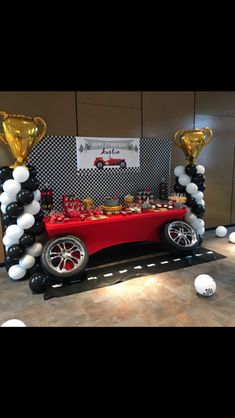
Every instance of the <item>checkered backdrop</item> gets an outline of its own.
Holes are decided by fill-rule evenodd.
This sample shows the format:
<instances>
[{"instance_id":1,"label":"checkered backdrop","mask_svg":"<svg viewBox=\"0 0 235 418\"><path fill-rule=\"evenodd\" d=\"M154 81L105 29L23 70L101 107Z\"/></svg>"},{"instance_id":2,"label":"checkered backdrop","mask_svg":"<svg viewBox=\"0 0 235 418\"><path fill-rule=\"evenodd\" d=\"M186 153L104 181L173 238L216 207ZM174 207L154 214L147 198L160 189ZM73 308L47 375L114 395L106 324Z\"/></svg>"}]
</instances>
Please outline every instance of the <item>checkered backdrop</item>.
<instances>
[{"instance_id":1,"label":"checkered backdrop","mask_svg":"<svg viewBox=\"0 0 235 418\"><path fill-rule=\"evenodd\" d=\"M171 140L165 140L153 138L144 138L140 140L140 167L123 169L119 168L112 168L100 170L96 169L89 169L77 170L76 145L76 138L68 136L46 136L32 151L29 156L30 163L36 167L38 172L38 178L40 182L40 189L45 188L45 183L48 183L48 187L54 191L54 208L61 211L61 199L63 194L75 194L81 199L88 197L92 198L96 205L102 204L105 197L117 195L121 198L127 194L134 194L149 187L157 198L159 184L164 176L168 186L168 193L170 189Z\"/></svg>"}]
</instances>

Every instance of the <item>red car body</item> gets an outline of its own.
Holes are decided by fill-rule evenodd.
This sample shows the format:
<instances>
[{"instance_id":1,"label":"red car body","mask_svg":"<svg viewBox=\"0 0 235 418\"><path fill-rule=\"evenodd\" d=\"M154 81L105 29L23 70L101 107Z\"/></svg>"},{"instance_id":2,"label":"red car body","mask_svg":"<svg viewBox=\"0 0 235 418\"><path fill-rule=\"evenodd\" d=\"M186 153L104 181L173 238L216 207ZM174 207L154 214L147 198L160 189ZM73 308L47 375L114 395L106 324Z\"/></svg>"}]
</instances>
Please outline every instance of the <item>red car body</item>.
<instances>
[{"instance_id":1,"label":"red car body","mask_svg":"<svg viewBox=\"0 0 235 418\"><path fill-rule=\"evenodd\" d=\"M100 164L101 162L102 166L106 166L121 165L119 164L124 163L126 167L126 163L125 159L117 158L109 158L108 160L104 160L103 157L96 157L95 161L94 159L94 164L96 167L99 162ZM97 168L101 168L101 165L100 167Z\"/></svg>"}]
</instances>

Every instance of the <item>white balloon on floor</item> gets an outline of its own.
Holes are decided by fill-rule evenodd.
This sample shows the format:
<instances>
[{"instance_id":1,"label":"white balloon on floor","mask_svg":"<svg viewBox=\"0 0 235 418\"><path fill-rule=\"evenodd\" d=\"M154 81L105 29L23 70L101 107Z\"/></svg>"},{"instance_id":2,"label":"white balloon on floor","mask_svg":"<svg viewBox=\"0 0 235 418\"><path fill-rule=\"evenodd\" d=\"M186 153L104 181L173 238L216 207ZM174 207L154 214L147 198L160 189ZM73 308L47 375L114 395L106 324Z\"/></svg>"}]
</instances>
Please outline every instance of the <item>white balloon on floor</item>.
<instances>
[{"instance_id":1,"label":"white balloon on floor","mask_svg":"<svg viewBox=\"0 0 235 418\"><path fill-rule=\"evenodd\" d=\"M22 183L28 180L29 176L29 171L26 167L22 166L19 166L14 169L12 174L14 179L15 180L20 183Z\"/></svg>"},{"instance_id":2,"label":"white balloon on floor","mask_svg":"<svg viewBox=\"0 0 235 418\"><path fill-rule=\"evenodd\" d=\"M229 241L234 244L235 244L235 232L231 232L233 233L230 233L229 237Z\"/></svg>"},{"instance_id":3,"label":"white balloon on floor","mask_svg":"<svg viewBox=\"0 0 235 418\"><path fill-rule=\"evenodd\" d=\"M11 279L16 280L18 280L24 277L26 273L26 269L16 264L16 265L11 266L8 271L8 275L9 275Z\"/></svg>"},{"instance_id":4,"label":"white balloon on floor","mask_svg":"<svg viewBox=\"0 0 235 418\"><path fill-rule=\"evenodd\" d=\"M11 319L6 321L0 326L3 327L26 327L25 323L23 321L16 319Z\"/></svg>"},{"instance_id":5,"label":"white balloon on floor","mask_svg":"<svg viewBox=\"0 0 235 418\"><path fill-rule=\"evenodd\" d=\"M206 296L210 296L214 294L216 290L216 283L214 279L210 275L206 274L202 274L198 276L197 276L194 282L194 285L197 292L201 295Z\"/></svg>"},{"instance_id":6,"label":"white balloon on floor","mask_svg":"<svg viewBox=\"0 0 235 418\"><path fill-rule=\"evenodd\" d=\"M215 231L216 236L219 237L225 237L227 234L227 228L223 226L218 226Z\"/></svg>"}]
</instances>

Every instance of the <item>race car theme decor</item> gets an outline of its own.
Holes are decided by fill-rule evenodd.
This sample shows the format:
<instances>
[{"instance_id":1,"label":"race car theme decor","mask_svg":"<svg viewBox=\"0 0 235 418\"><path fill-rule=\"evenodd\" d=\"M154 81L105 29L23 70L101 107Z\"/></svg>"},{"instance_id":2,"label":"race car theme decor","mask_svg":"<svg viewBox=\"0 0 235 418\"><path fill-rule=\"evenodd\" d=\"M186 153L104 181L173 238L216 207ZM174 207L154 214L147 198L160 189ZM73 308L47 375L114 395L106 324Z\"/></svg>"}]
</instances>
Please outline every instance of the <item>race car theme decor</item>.
<instances>
[{"instance_id":1,"label":"race car theme decor","mask_svg":"<svg viewBox=\"0 0 235 418\"><path fill-rule=\"evenodd\" d=\"M178 130L175 134L174 141L177 147L183 150L188 163L186 167L182 166L178 166L174 168L175 180L174 191L177 193L183 194L187 197L186 204L188 208L187 214L185 216L185 221L192 225L200 236L200 242L202 242L202 237L205 232L205 223L203 219L205 211L204 190L205 192L205 167L201 165L196 165L196 159L203 147L209 144L213 136L213 131L209 128L203 128L186 131L184 130Z\"/></svg>"},{"instance_id":2,"label":"race car theme decor","mask_svg":"<svg viewBox=\"0 0 235 418\"><path fill-rule=\"evenodd\" d=\"M3 133L0 133L0 139L8 145L15 159L15 163L10 167L6 166L0 167L0 189L1 193L0 197L2 217L5 234L3 238L6 254L5 263L9 277L13 280L28 278L34 273L41 270L40 264L37 261L37 257L40 257L43 246L41 242L37 242L36 237L42 233L44 229L42 220L45 214L41 209L40 202L41 194L38 188L39 184L35 167L27 163L28 154L34 146L40 142L46 133L46 124L42 118L38 117L31 118L21 115L9 115L5 112L0 112L0 116L2 116ZM40 135L38 132L40 125L42 127Z\"/></svg>"},{"instance_id":3,"label":"race car theme decor","mask_svg":"<svg viewBox=\"0 0 235 418\"><path fill-rule=\"evenodd\" d=\"M140 140L137 138L113 138L91 137L76 137L77 155L77 169L104 169L112 167L119 169L124 169L127 167L139 167L140 164L139 157Z\"/></svg>"}]
</instances>

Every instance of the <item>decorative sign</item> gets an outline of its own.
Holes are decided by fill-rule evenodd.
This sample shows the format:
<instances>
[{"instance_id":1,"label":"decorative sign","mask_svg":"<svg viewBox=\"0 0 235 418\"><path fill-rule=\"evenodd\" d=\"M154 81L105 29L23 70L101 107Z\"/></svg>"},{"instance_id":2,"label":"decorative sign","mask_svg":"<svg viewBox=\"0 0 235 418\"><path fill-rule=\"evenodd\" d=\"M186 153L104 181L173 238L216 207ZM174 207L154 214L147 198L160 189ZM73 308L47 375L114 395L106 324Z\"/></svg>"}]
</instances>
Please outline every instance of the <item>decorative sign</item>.
<instances>
[{"instance_id":1,"label":"decorative sign","mask_svg":"<svg viewBox=\"0 0 235 418\"><path fill-rule=\"evenodd\" d=\"M100 170L112 168L122 169L129 168L138 168L140 165L139 153L140 149L140 138L113 138L91 137L76 137L77 157L77 170L86 169L91 169Z\"/></svg>"}]
</instances>

